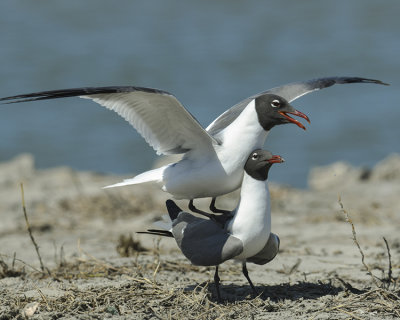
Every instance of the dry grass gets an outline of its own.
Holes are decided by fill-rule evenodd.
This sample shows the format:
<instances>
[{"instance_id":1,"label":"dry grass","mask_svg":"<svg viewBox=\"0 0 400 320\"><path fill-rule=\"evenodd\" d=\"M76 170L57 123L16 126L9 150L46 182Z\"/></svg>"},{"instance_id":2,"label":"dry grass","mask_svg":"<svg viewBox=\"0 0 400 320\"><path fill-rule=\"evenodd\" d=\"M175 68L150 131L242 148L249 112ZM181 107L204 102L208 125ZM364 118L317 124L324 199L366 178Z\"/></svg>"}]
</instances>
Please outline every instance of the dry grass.
<instances>
[{"instance_id":1,"label":"dry grass","mask_svg":"<svg viewBox=\"0 0 400 320\"><path fill-rule=\"evenodd\" d=\"M196 285L185 285L181 287L158 280L157 273L164 273L174 272L183 274L187 272L185 268L198 272L200 268L191 266L186 263L181 264L169 262L160 264L156 260L137 266L114 267L108 263L89 258L82 258L51 271L53 281L57 281L62 288L63 295L59 297L48 297L38 289L39 297L21 297L15 300L15 295L5 294L1 296L3 303L9 304L8 317L15 317L27 305L34 302L39 302L39 311L54 319L63 316L82 318L97 317L105 317L109 315L133 315L137 318L176 319L223 319L228 318L233 319L246 318L270 312L287 311L292 308L292 304L282 303L286 299L296 301L301 299L301 292L307 289L309 298L312 292L317 297L330 294L336 294L339 290L328 284L322 284L315 285L307 283L294 285L286 284L269 288L258 297L252 300L247 285L240 288L230 285L224 286L224 293L229 293L230 299L222 304L217 304L214 295L214 287L207 282ZM100 286L96 284L85 289L74 284L85 279L84 284L89 284L95 278L107 278L107 282ZM27 276L33 279L40 277L43 282L42 274L32 273ZM119 285L115 285L112 280L118 280ZM9 319L4 315L1 319Z\"/></svg>"},{"instance_id":2,"label":"dry grass","mask_svg":"<svg viewBox=\"0 0 400 320\"><path fill-rule=\"evenodd\" d=\"M224 278L230 278L222 283L223 296L227 299L221 304L216 303L215 289L212 279L213 268L197 267L191 265L182 259L177 260L161 259L157 244L153 251L144 251L139 242L128 236L121 237L116 250L123 256L128 257L117 261L104 261L92 256L80 249L80 256L72 261L60 260L56 267L47 272L44 263L42 270L36 270L15 257L5 257L0 259L0 279L12 278L17 286L6 289L0 288L0 320L11 319L22 319L28 317L26 312L27 308L42 319L72 318L87 319L120 316L136 319L274 319L288 318L317 319L323 318L338 319L383 319L400 318L399 266L393 263L389 243L384 239L384 253L387 257L387 265L379 268L383 270L381 278L374 274L374 269L366 262L366 256L357 238L356 230L353 222L339 199L344 217L351 227L351 234L361 256L360 270L369 274L370 281L353 283L351 279L342 279L337 276L328 274L321 269L320 280L312 282L302 281L282 283L278 285L256 286L260 296L252 298L248 285L229 284L242 277L239 267L232 264L224 264ZM280 272L288 276L296 273L301 262L300 258L294 265L285 267ZM191 276L198 273L211 280L199 283ZM35 243L34 236L28 226L32 242ZM25 221L29 227L28 214ZM39 250L36 251L41 261ZM54 290L49 292L44 289Z\"/></svg>"},{"instance_id":3,"label":"dry grass","mask_svg":"<svg viewBox=\"0 0 400 320\"><path fill-rule=\"evenodd\" d=\"M352 238L360 253L361 257L361 262L370 277L373 288L361 290L355 288L345 281L341 280L348 292L352 293L346 301L337 301L331 305L327 305L321 312L339 312L348 315L354 319L363 319L363 317L355 314L356 311L359 314L374 314L387 315L400 318L400 291L398 288L399 276L394 278L391 257L390 248L386 238L383 238L387 252L388 258L388 268L387 275L381 278L377 276L372 272L372 268L366 263L364 252L357 238L356 230L353 222L349 214L345 209L340 197L338 201L346 222L350 224L352 232ZM311 319L313 319L320 313L318 313Z\"/></svg>"},{"instance_id":4,"label":"dry grass","mask_svg":"<svg viewBox=\"0 0 400 320\"><path fill-rule=\"evenodd\" d=\"M149 253L143 253L127 260L125 266L115 265L111 262L102 261L84 253L81 257L72 262L65 263L54 269L44 278L41 270L19 273L16 266L9 267L2 261L3 277L23 277L36 283L46 281L57 287L61 294L54 297L47 295L37 288L39 295L27 297L16 293L0 291L2 303L8 306L7 312L1 315L0 320L18 317L25 306L35 302L39 303L38 311L44 318L73 317L84 319L123 315L139 319L248 319L288 313L294 316L309 314L309 319L318 319L321 314L328 314L334 317L340 314L356 319L366 319L364 315L374 315L399 317L400 300L394 282L388 288L386 282L382 280L380 288L369 288L364 284L360 290L341 279L331 278L316 283L302 282L293 284L289 283L273 286L257 286L261 294L253 300L246 284L242 286L227 284L222 286L226 302L217 305L213 283L205 282L196 285L195 281L184 277L192 272L205 272L208 268L192 266L184 261L160 261L156 251ZM225 276L229 275L237 278L241 276L236 266L233 265L224 270ZM176 281L168 282L170 273L176 274Z\"/></svg>"}]
</instances>

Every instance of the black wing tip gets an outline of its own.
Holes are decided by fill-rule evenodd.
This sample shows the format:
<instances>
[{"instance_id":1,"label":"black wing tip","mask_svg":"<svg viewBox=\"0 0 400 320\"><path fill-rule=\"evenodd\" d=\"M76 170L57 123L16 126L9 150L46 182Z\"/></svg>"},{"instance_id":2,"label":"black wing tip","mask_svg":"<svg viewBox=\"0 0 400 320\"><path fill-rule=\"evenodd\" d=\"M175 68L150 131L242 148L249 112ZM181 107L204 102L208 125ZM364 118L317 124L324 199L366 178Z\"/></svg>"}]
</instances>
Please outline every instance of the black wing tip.
<instances>
[{"instance_id":1,"label":"black wing tip","mask_svg":"<svg viewBox=\"0 0 400 320\"><path fill-rule=\"evenodd\" d=\"M325 88L330 87L336 84L341 84L366 83L384 85L386 86L391 85L380 80L360 77L342 76L333 76L331 77L317 78L304 82L310 86L310 90L317 89L321 89Z\"/></svg>"},{"instance_id":2,"label":"black wing tip","mask_svg":"<svg viewBox=\"0 0 400 320\"><path fill-rule=\"evenodd\" d=\"M126 93L137 91L156 94L158 94L174 96L168 92L158 89L144 87L128 86L108 86L106 87L86 87L66 89L46 91L17 95L1 98L0 97L0 101L4 104L8 104L52 99L71 97L82 96L88 96L98 94Z\"/></svg>"},{"instance_id":3,"label":"black wing tip","mask_svg":"<svg viewBox=\"0 0 400 320\"><path fill-rule=\"evenodd\" d=\"M171 221L174 221L178 216L181 211L182 213L182 209L178 207L174 201L170 199L169 198L166 202L166 206L170 217Z\"/></svg>"},{"instance_id":4,"label":"black wing tip","mask_svg":"<svg viewBox=\"0 0 400 320\"><path fill-rule=\"evenodd\" d=\"M388 86L389 84L384 82L380 80L367 78L357 77L340 77L338 78L344 82L341 83L368 83L384 85Z\"/></svg>"}]
</instances>

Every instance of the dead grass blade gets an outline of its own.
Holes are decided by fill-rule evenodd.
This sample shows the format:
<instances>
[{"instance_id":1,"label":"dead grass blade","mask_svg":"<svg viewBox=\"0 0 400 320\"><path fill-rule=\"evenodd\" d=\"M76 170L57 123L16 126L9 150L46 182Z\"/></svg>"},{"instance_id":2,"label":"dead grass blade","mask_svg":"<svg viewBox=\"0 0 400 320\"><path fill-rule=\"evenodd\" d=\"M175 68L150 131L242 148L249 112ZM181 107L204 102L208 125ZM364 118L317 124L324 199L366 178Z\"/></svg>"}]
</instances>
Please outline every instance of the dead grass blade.
<instances>
[{"instance_id":1,"label":"dead grass blade","mask_svg":"<svg viewBox=\"0 0 400 320\"><path fill-rule=\"evenodd\" d=\"M22 206L26 224L28 233L29 233L30 238L35 248L40 264L41 271L44 273L45 271L49 274L47 275L51 275L50 270L44 266L39 250L39 247L35 240L34 236L33 236L31 227L30 226L28 218L27 213L25 202L24 192L23 183L20 183L21 192Z\"/></svg>"}]
</instances>

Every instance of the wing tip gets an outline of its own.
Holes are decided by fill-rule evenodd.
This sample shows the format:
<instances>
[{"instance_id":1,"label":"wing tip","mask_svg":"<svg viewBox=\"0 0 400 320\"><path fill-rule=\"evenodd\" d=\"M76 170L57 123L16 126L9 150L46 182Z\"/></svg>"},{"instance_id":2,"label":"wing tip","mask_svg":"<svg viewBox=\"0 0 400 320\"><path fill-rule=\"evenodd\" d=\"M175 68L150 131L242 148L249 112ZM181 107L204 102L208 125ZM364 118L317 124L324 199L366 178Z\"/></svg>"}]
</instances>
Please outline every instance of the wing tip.
<instances>
[{"instance_id":1,"label":"wing tip","mask_svg":"<svg viewBox=\"0 0 400 320\"><path fill-rule=\"evenodd\" d=\"M354 82L365 83L370 83L374 84L387 85L385 86L391 85L380 80L367 78L353 77L351 77L349 82L345 82L348 83ZM351 81L351 79L354 79L354 81Z\"/></svg>"},{"instance_id":2,"label":"wing tip","mask_svg":"<svg viewBox=\"0 0 400 320\"><path fill-rule=\"evenodd\" d=\"M0 102L7 104L25 102L44 100L51 99L74 97L79 96L77 97L88 96L98 94L128 93L138 91L148 93L166 95L174 97L171 93L160 89L151 88L135 86L109 86L107 87L86 87L65 89L45 91L23 94L0 98ZM7 100L8 102L2 102Z\"/></svg>"}]
</instances>

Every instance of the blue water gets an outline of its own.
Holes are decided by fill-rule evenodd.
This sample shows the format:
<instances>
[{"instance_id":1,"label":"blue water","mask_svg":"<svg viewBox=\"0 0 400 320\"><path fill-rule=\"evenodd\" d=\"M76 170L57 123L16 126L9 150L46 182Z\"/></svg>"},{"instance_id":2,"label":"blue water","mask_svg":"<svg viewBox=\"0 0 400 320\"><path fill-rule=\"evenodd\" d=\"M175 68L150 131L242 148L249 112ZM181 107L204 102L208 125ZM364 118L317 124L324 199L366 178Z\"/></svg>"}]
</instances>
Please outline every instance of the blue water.
<instances>
[{"instance_id":1,"label":"blue water","mask_svg":"<svg viewBox=\"0 0 400 320\"><path fill-rule=\"evenodd\" d=\"M226 109L247 96L284 83L318 77L341 75L371 77L391 83L390 87L371 85L341 85L310 94L294 102L295 107L308 115L312 121L305 132L292 124L273 128L265 147L287 159L286 164L273 166L271 180L305 188L309 169L314 166L344 160L356 165L371 166L392 152L400 152L400 117L399 94L400 54L400 0L308 1L201 1L193 2L156 0L144 1L121 0L55 1L27 1L1 0L0 8L0 96L54 89L85 86L128 85L155 87L172 92L205 127ZM38 168L66 165L79 169L132 175L150 168L157 155L123 119L92 102L76 98L0 106L0 162L23 152L33 152Z\"/></svg>"}]
</instances>

